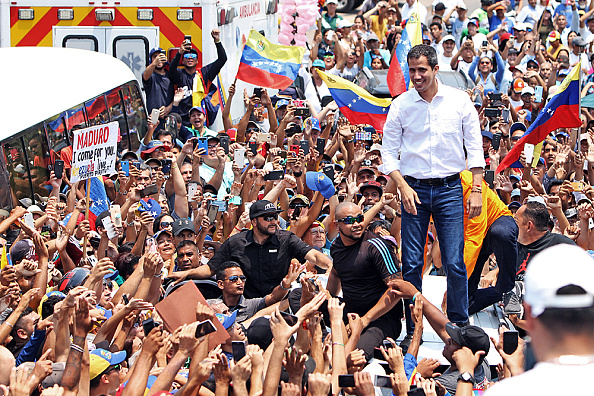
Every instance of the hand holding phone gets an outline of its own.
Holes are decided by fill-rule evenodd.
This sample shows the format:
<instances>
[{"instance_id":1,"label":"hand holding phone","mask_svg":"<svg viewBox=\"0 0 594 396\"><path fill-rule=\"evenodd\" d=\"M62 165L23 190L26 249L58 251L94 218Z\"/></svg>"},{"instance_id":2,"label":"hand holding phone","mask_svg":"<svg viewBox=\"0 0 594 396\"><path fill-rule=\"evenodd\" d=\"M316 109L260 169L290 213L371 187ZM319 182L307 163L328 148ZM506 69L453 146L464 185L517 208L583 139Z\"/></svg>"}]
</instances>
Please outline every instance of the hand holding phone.
<instances>
[{"instance_id":1,"label":"hand holding phone","mask_svg":"<svg viewBox=\"0 0 594 396\"><path fill-rule=\"evenodd\" d=\"M509 355L513 354L516 350L518 346L519 339L519 335L518 331L505 331L503 334L503 352Z\"/></svg>"}]
</instances>

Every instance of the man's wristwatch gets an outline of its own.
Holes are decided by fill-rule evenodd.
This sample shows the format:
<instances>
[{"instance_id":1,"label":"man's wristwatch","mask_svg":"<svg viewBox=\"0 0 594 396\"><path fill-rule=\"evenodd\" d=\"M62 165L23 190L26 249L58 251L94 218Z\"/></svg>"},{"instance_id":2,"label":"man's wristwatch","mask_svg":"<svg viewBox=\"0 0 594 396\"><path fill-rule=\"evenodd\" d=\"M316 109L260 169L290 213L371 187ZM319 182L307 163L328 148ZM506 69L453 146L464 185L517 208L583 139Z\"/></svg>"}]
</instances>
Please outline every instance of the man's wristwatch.
<instances>
[{"instance_id":1,"label":"man's wristwatch","mask_svg":"<svg viewBox=\"0 0 594 396\"><path fill-rule=\"evenodd\" d=\"M474 383L474 379L473 375L469 372L463 372L458 376L457 381L461 381L469 383Z\"/></svg>"}]
</instances>

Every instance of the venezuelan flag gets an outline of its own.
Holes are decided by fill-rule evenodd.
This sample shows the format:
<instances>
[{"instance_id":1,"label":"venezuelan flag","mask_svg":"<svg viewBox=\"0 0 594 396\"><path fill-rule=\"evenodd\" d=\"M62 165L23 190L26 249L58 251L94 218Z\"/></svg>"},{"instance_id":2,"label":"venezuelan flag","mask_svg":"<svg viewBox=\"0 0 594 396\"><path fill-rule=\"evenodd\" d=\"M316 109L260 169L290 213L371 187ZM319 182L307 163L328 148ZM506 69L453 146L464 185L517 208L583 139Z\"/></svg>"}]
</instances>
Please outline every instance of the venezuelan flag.
<instances>
[{"instance_id":1,"label":"venezuelan flag","mask_svg":"<svg viewBox=\"0 0 594 396\"><path fill-rule=\"evenodd\" d=\"M347 80L337 76L327 74L318 70L319 75L326 84L334 100L337 104L342 114L353 124L367 124L372 126L379 131L383 131L383 127L391 104L391 99L377 98L370 94L362 88Z\"/></svg>"},{"instance_id":2,"label":"venezuelan flag","mask_svg":"<svg viewBox=\"0 0 594 396\"><path fill-rule=\"evenodd\" d=\"M91 229L95 231L95 221L100 214L105 211L109 210L109 206L110 202L107 196L102 176L97 177L92 177L89 182L90 193L90 197L92 204L89 210L89 220Z\"/></svg>"},{"instance_id":3,"label":"venezuelan flag","mask_svg":"<svg viewBox=\"0 0 594 396\"><path fill-rule=\"evenodd\" d=\"M515 163L519 158L524 149L524 144L528 143L536 145L540 143L547 137L550 132L562 127L569 128L575 128L581 126L580 113L580 69L581 63L578 63L564 80L557 91L552 97L520 139L499 165L496 171L498 173Z\"/></svg>"},{"instance_id":4,"label":"venezuelan flag","mask_svg":"<svg viewBox=\"0 0 594 396\"><path fill-rule=\"evenodd\" d=\"M243 81L262 87L266 87L278 89L285 89L293 83L297 76L305 50L303 47L295 46L288 46L273 44L263 36L255 30L251 30L243 50L237 74L237 78Z\"/></svg>"}]
</instances>

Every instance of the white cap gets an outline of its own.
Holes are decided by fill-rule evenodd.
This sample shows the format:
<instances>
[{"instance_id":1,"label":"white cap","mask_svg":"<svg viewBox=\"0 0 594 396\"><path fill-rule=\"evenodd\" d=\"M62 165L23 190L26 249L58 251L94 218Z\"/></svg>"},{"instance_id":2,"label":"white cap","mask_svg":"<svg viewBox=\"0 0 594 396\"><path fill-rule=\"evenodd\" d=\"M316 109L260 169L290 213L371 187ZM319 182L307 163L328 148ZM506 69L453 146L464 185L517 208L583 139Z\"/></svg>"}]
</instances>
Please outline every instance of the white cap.
<instances>
[{"instance_id":1,"label":"white cap","mask_svg":"<svg viewBox=\"0 0 594 396\"><path fill-rule=\"evenodd\" d=\"M455 39L453 35L449 34L445 36L444 36L441 41L443 45L444 42L449 40L454 41L455 44Z\"/></svg>"},{"instance_id":2,"label":"white cap","mask_svg":"<svg viewBox=\"0 0 594 396\"><path fill-rule=\"evenodd\" d=\"M468 10L468 8L463 1L461 1L456 4L456 7L466 10Z\"/></svg>"},{"instance_id":3,"label":"white cap","mask_svg":"<svg viewBox=\"0 0 594 396\"><path fill-rule=\"evenodd\" d=\"M524 299L531 307L533 317L538 317L547 308L586 308L594 305L594 261L591 256L578 246L566 244L559 244L548 248L537 254L530 262L527 268L525 278L525 287L526 291ZM558 290L569 285L578 286L585 290L586 294L558 295Z\"/></svg>"},{"instance_id":4,"label":"white cap","mask_svg":"<svg viewBox=\"0 0 594 396\"><path fill-rule=\"evenodd\" d=\"M375 143L370 147L369 152L376 151L380 151L380 153L382 149L382 145L378 143Z\"/></svg>"},{"instance_id":5,"label":"white cap","mask_svg":"<svg viewBox=\"0 0 594 396\"><path fill-rule=\"evenodd\" d=\"M27 208L27 211L33 214L38 214L42 216L45 214L38 205L32 205Z\"/></svg>"},{"instance_id":6,"label":"white cap","mask_svg":"<svg viewBox=\"0 0 594 396\"><path fill-rule=\"evenodd\" d=\"M532 95L535 95L535 89L529 86L526 86L522 89L521 94L522 95L526 94L528 93Z\"/></svg>"},{"instance_id":7,"label":"white cap","mask_svg":"<svg viewBox=\"0 0 594 396\"><path fill-rule=\"evenodd\" d=\"M337 25L338 28L342 28L349 27L353 26L353 22L350 21L345 19L340 19L342 20L338 20Z\"/></svg>"}]
</instances>

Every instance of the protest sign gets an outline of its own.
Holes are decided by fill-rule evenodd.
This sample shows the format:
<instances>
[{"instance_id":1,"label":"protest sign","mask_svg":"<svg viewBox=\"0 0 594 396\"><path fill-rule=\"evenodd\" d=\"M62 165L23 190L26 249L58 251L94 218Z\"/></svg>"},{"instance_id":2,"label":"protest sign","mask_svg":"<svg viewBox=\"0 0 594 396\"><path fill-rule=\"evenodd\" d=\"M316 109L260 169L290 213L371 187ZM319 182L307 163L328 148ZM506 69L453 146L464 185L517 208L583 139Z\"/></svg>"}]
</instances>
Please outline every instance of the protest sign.
<instances>
[{"instance_id":1,"label":"protest sign","mask_svg":"<svg viewBox=\"0 0 594 396\"><path fill-rule=\"evenodd\" d=\"M73 146L72 171L71 183L81 180L85 180L95 176L99 176L112 173L115 170L119 124L115 121L110 123L74 131Z\"/></svg>"}]
</instances>

